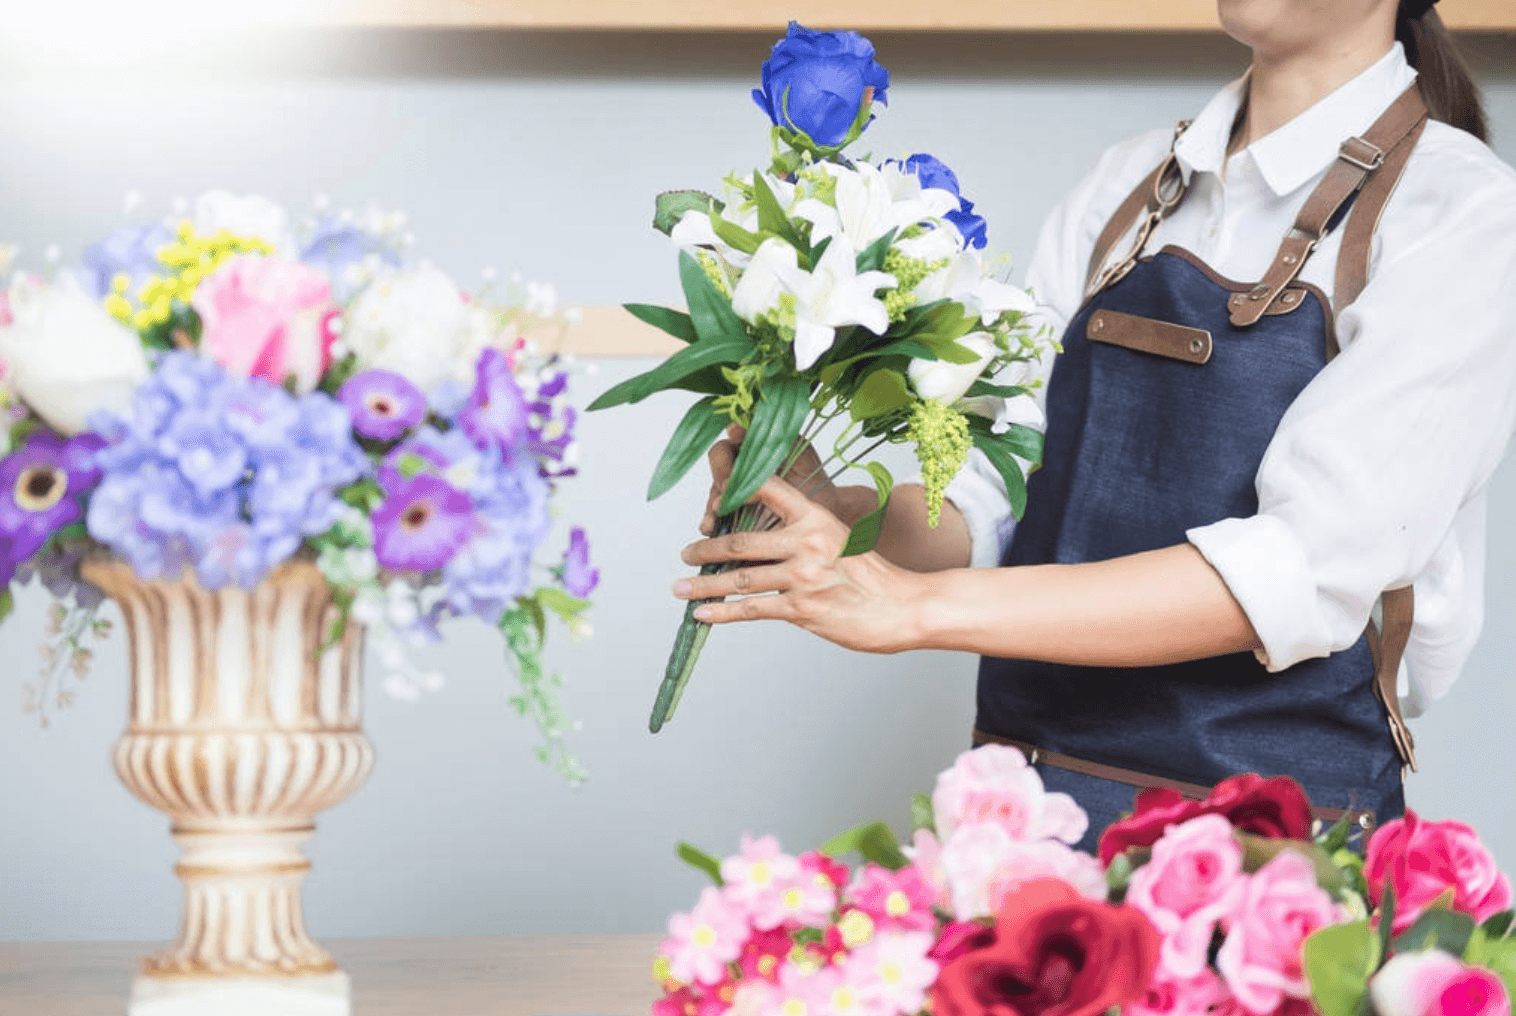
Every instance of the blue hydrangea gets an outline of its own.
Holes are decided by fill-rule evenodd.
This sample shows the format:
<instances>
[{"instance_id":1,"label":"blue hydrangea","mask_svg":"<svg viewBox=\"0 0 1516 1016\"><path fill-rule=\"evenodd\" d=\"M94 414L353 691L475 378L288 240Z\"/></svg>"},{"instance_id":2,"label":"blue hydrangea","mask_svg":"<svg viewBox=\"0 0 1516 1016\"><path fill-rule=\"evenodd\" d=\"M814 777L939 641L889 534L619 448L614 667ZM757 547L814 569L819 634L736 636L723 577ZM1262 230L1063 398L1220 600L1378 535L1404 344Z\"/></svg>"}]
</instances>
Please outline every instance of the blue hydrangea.
<instances>
[{"instance_id":1,"label":"blue hydrangea","mask_svg":"<svg viewBox=\"0 0 1516 1016\"><path fill-rule=\"evenodd\" d=\"M326 394L317 392L298 398L261 380L229 375L213 361L186 351L164 354L153 375L138 388L129 417L101 414L91 424L110 443L96 457L104 477L92 500L86 524L92 536L126 558L143 577L173 577L190 567L207 589L235 585L251 589L275 566L295 554L305 538L327 530L343 511L335 492L370 471L369 461L353 440L347 410Z\"/></svg>"},{"instance_id":2,"label":"blue hydrangea","mask_svg":"<svg viewBox=\"0 0 1516 1016\"><path fill-rule=\"evenodd\" d=\"M363 286L363 273L366 263L395 268L401 267L402 260L388 240L332 215L317 221L313 235L301 250L301 260L325 273L332 282L339 298L344 300L352 297Z\"/></svg>"}]
</instances>

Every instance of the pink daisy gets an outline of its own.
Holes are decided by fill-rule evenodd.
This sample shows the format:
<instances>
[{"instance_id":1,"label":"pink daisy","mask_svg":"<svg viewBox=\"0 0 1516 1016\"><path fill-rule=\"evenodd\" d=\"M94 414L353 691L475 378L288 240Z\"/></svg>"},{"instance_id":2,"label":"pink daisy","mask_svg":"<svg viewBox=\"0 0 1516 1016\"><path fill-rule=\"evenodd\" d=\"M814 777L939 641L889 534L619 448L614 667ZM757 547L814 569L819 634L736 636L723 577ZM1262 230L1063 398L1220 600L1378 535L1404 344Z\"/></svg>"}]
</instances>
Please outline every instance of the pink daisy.
<instances>
[{"instance_id":1,"label":"pink daisy","mask_svg":"<svg viewBox=\"0 0 1516 1016\"><path fill-rule=\"evenodd\" d=\"M687 983L718 984L727 978L726 965L738 958L749 934L749 927L742 913L731 906L721 893L713 887L706 887L692 912L672 915L668 925L670 937L662 944L660 951L669 958L669 972L675 980Z\"/></svg>"},{"instance_id":2,"label":"pink daisy","mask_svg":"<svg viewBox=\"0 0 1516 1016\"><path fill-rule=\"evenodd\" d=\"M925 1007L929 990L936 981L940 967L927 955L933 946L933 935L927 932L910 931L883 933L854 952L844 968L846 978L873 1002L885 1004L902 1013L918 1013Z\"/></svg>"},{"instance_id":3,"label":"pink daisy","mask_svg":"<svg viewBox=\"0 0 1516 1016\"><path fill-rule=\"evenodd\" d=\"M801 868L797 859L782 852L777 839L769 835L756 840L743 835L741 842L741 854L722 860L721 873L726 898L750 917L758 930L768 930L784 923L785 893L801 879Z\"/></svg>"},{"instance_id":4,"label":"pink daisy","mask_svg":"<svg viewBox=\"0 0 1516 1016\"><path fill-rule=\"evenodd\" d=\"M864 867L860 879L847 891L846 898L871 917L879 930L917 931L934 929L937 923L932 909L937 893L912 864L893 872L879 865L869 864Z\"/></svg>"}]
</instances>

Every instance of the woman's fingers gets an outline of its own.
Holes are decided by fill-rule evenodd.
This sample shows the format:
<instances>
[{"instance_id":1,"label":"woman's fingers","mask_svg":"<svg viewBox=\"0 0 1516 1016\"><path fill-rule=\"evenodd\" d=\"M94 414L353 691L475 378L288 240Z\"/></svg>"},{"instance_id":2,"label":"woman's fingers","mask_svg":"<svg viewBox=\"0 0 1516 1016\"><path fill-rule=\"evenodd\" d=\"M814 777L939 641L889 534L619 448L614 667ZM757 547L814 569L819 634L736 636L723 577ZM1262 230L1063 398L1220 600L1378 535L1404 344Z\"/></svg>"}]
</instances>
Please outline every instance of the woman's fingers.
<instances>
[{"instance_id":1,"label":"woman's fingers","mask_svg":"<svg viewBox=\"0 0 1516 1016\"><path fill-rule=\"evenodd\" d=\"M793 555L794 543L792 535L783 529L766 532L738 532L693 543L683 549L681 557L685 564L696 566L734 561L777 561L787 559Z\"/></svg>"},{"instance_id":2,"label":"woman's fingers","mask_svg":"<svg viewBox=\"0 0 1516 1016\"><path fill-rule=\"evenodd\" d=\"M772 619L777 620L792 620L794 615L793 605L785 595L763 595L748 597L734 602L705 604L696 609L696 619L713 625L744 621Z\"/></svg>"},{"instance_id":3,"label":"woman's fingers","mask_svg":"<svg viewBox=\"0 0 1516 1016\"><path fill-rule=\"evenodd\" d=\"M708 460L712 475L712 486L699 530L703 534L709 536L715 534L720 502L735 461L738 446L730 440L724 440L714 444L708 453Z\"/></svg>"},{"instance_id":4,"label":"woman's fingers","mask_svg":"<svg viewBox=\"0 0 1516 1016\"><path fill-rule=\"evenodd\" d=\"M815 509L815 504L793 485L785 480L775 476L766 480L756 493L755 499L769 508L787 525L797 522L801 516Z\"/></svg>"},{"instance_id":5,"label":"woman's fingers","mask_svg":"<svg viewBox=\"0 0 1516 1016\"><path fill-rule=\"evenodd\" d=\"M677 597L694 600L730 597L772 592L782 592L790 587L790 570L782 565L765 565L738 569L718 574L695 576L678 581L673 588Z\"/></svg>"}]
</instances>

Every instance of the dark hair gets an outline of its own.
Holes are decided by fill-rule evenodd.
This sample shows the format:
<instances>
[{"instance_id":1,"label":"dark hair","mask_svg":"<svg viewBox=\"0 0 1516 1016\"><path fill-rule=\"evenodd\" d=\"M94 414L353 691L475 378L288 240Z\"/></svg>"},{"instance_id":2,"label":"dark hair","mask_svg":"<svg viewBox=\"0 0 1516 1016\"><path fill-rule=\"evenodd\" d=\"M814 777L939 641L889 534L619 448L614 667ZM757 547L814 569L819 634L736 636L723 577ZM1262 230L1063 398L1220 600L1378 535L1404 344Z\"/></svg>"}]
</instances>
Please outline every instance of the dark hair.
<instances>
[{"instance_id":1,"label":"dark hair","mask_svg":"<svg viewBox=\"0 0 1516 1016\"><path fill-rule=\"evenodd\" d=\"M1469 68L1439 14L1429 3L1418 17L1413 14L1423 4L1415 0L1401 0L1396 23L1396 37L1403 45L1409 62L1418 72L1418 85L1431 117L1467 132L1483 141L1488 142L1488 125L1479 90L1472 78Z\"/></svg>"}]
</instances>

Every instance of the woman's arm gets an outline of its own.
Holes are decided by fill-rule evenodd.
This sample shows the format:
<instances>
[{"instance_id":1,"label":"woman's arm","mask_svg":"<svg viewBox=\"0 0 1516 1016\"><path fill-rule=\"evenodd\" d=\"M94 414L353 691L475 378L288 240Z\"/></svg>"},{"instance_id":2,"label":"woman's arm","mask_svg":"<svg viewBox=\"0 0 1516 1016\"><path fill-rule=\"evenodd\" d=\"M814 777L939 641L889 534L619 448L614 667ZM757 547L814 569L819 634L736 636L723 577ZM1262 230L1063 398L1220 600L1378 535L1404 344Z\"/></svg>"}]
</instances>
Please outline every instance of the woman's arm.
<instances>
[{"instance_id":1,"label":"woman's arm","mask_svg":"<svg viewBox=\"0 0 1516 1016\"><path fill-rule=\"evenodd\" d=\"M740 595L738 600L701 607L696 616L713 624L760 619L788 620L842 646L861 651L884 652L932 648L1090 666L1141 666L1178 662L1257 648L1258 641L1245 615L1216 572L1190 544L1098 563L972 570L959 568L928 574L907 571L875 552L839 559L849 527L787 483L774 478L757 495L786 523L771 532L733 534L692 544L683 555L691 566L738 559L769 562L719 575L696 577L676 583L675 594L687 600Z\"/></svg>"}]
</instances>

